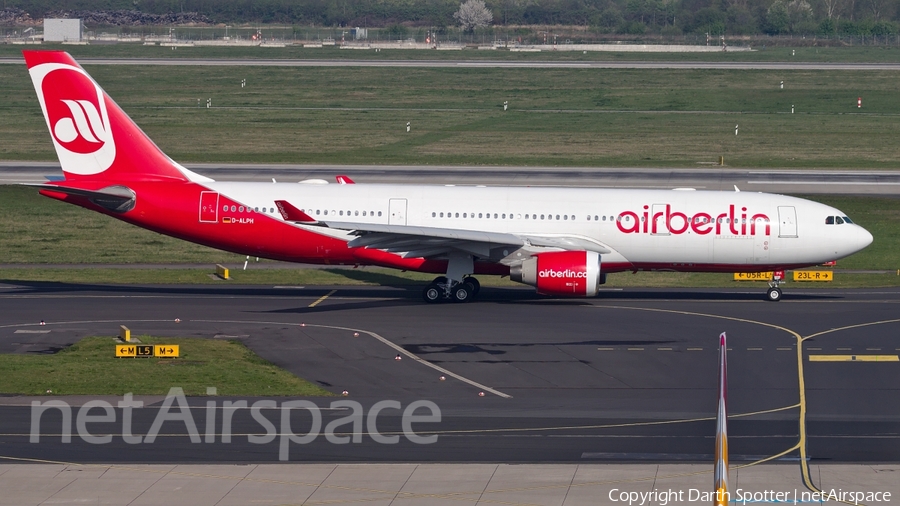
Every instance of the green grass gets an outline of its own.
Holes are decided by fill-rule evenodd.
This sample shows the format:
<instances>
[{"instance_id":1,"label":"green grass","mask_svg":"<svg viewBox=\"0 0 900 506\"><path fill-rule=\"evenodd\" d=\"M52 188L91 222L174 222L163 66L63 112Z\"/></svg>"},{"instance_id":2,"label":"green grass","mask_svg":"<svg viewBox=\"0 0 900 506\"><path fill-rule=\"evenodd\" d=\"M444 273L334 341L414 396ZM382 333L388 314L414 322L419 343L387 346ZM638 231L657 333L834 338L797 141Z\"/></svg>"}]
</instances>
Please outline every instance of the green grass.
<instances>
[{"instance_id":1,"label":"green grass","mask_svg":"<svg viewBox=\"0 0 900 506\"><path fill-rule=\"evenodd\" d=\"M49 389L53 395L122 395L129 392L142 395L165 395L173 385L182 387L186 395L206 395L206 387L217 387L217 395L324 396L332 394L275 366L259 357L239 342L182 338L159 338L140 336L141 342L147 344L176 344L180 346L181 359L133 358L116 358L113 337L88 337L55 354L38 355L0 354L0 394L45 395Z\"/></svg>"},{"instance_id":2,"label":"green grass","mask_svg":"<svg viewBox=\"0 0 900 506\"><path fill-rule=\"evenodd\" d=\"M432 279L434 275L370 267L295 269L265 268L251 261L247 270L231 269L232 281L216 280L213 276L215 263L242 264L245 257L196 245L131 226L108 217L40 196L32 188L0 185L0 251L5 252L3 263L23 264L23 268L0 268L0 281L136 284L242 284L319 286L324 285L374 285L399 286L424 283ZM900 286L900 277L894 274L900 265L900 197L808 195L803 197L836 207L874 234L874 243L861 252L838 262L838 269L891 271L891 274L839 274L835 282L823 286ZM729 274L641 273L637 275L623 273L610 275L608 283L611 287L626 286L736 286ZM96 267L73 268L41 267L40 264L160 264L159 268L120 269ZM485 276L480 280L487 286L521 286L506 279ZM165 268L169 264L207 264L207 269ZM751 282L739 286L753 286Z\"/></svg>"},{"instance_id":3,"label":"green grass","mask_svg":"<svg viewBox=\"0 0 900 506\"><path fill-rule=\"evenodd\" d=\"M900 165L900 103L894 71L503 69L201 67L87 66L96 79L169 155L182 162L267 162L361 164L427 164L694 167L725 157L727 165L743 167L848 168L892 169ZM55 160L55 155L24 65L0 65L0 160ZM856 109L856 97L863 97L864 109ZM197 108L210 97L213 108ZM502 112L503 100L510 102L510 111ZM412 132L405 133L406 121L412 121ZM247 88L240 88L240 79L247 79Z\"/></svg>"}]
</instances>

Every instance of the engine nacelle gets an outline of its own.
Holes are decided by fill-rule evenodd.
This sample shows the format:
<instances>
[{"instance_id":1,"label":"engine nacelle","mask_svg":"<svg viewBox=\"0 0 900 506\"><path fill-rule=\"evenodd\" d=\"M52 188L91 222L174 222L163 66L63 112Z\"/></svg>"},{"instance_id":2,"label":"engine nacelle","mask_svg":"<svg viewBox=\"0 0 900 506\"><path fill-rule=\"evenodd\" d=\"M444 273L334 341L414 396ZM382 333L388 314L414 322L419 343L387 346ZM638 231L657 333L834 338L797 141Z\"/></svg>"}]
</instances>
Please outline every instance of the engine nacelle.
<instances>
[{"instance_id":1,"label":"engine nacelle","mask_svg":"<svg viewBox=\"0 0 900 506\"><path fill-rule=\"evenodd\" d=\"M565 251L542 253L533 256L519 265L510 268L510 279L536 287L538 293L548 295L586 297L595 296L599 290L599 286L605 282L605 277L601 272L601 262L599 253L588 251Z\"/></svg>"}]
</instances>

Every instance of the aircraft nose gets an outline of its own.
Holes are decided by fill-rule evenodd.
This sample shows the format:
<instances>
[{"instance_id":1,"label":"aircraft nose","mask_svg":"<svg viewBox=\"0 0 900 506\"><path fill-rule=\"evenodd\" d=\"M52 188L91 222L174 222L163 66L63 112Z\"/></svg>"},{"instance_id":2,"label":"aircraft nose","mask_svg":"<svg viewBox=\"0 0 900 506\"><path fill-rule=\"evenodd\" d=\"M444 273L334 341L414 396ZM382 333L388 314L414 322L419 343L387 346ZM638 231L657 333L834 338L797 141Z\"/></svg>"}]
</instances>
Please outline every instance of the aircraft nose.
<instances>
[{"instance_id":1,"label":"aircraft nose","mask_svg":"<svg viewBox=\"0 0 900 506\"><path fill-rule=\"evenodd\" d=\"M857 251L861 250L868 246L873 242L873 238L872 234L862 227L858 227L857 238Z\"/></svg>"}]
</instances>

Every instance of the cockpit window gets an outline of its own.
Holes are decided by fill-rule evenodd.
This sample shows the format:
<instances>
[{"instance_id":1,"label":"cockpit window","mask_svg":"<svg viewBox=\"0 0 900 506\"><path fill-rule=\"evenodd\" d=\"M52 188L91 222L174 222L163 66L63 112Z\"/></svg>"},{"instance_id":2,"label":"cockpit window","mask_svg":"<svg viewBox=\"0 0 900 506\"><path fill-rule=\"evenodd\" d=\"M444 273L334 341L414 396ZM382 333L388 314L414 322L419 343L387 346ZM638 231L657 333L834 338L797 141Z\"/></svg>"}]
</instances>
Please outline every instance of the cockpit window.
<instances>
[{"instance_id":1,"label":"cockpit window","mask_svg":"<svg viewBox=\"0 0 900 506\"><path fill-rule=\"evenodd\" d=\"M844 216L843 217L839 216L830 216L826 217L825 224L828 225L838 225L846 223L850 224L853 223L848 217Z\"/></svg>"}]
</instances>

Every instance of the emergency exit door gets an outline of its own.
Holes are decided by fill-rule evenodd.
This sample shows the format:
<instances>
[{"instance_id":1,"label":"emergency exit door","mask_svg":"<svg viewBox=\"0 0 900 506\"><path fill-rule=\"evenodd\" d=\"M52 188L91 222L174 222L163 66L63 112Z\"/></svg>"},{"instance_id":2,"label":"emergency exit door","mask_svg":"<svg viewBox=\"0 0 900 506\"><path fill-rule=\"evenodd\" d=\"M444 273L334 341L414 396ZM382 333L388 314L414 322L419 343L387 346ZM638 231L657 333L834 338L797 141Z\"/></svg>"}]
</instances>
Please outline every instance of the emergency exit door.
<instances>
[{"instance_id":1,"label":"emergency exit door","mask_svg":"<svg viewBox=\"0 0 900 506\"><path fill-rule=\"evenodd\" d=\"M204 191L200 193L199 222L212 223L217 222L218 204L219 194L216 192L208 191Z\"/></svg>"},{"instance_id":2,"label":"emergency exit door","mask_svg":"<svg viewBox=\"0 0 900 506\"><path fill-rule=\"evenodd\" d=\"M389 225L407 225L407 199L390 199L389 204Z\"/></svg>"},{"instance_id":3,"label":"emergency exit door","mask_svg":"<svg viewBox=\"0 0 900 506\"><path fill-rule=\"evenodd\" d=\"M779 237L788 238L798 238L796 209L792 206L778 206L779 222Z\"/></svg>"}]
</instances>

